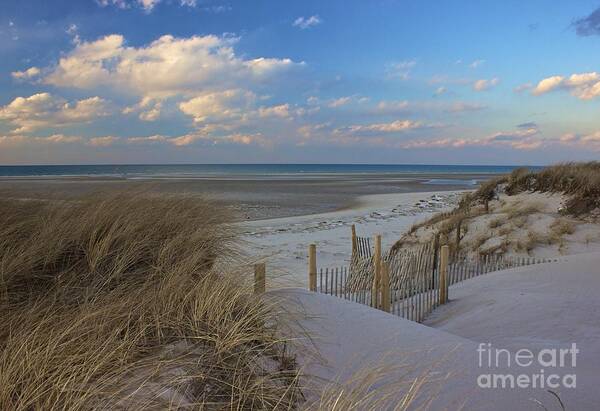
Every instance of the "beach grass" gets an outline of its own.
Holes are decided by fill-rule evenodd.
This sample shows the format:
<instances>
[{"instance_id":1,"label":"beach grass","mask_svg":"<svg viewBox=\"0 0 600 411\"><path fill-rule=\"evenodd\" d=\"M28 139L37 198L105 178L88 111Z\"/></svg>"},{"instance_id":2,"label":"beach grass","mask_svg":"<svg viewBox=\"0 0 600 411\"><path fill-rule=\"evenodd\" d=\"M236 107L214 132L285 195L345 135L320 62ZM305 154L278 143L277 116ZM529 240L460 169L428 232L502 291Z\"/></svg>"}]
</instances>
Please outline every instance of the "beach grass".
<instances>
[{"instance_id":1,"label":"beach grass","mask_svg":"<svg viewBox=\"0 0 600 411\"><path fill-rule=\"evenodd\" d=\"M0 409L20 410L45 409L291 409L299 403L298 366L278 331L279 317L273 305L254 295L240 268L235 231L229 223L231 218L222 208L203 200L161 198L140 193L114 193L87 196L66 202L0 200L0 315L3 320L0 336Z\"/></svg>"},{"instance_id":2,"label":"beach grass","mask_svg":"<svg viewBox=\"0 0 600 411\"><path fill-rule=\"evenodd\" d=\"M509 174L493 178L485 182L475 191L465 194L455 209L449 212L440 213L416 224L393 246L394 250L433 240L436 235L454 251L465 250L477 254L504 253L512 251L529 255L536 249L552 250L556 246L559 253L565 252L569 247L567 236L572 236L576 231L578 224L596 224L600 211L600 162L582 163L562 163L536 171L520 167ZM553 211L547 208L551 196L560 199L561 205ZM545 219L550 222L546 226L539 222Z\"/></svg>"}]
</instances>

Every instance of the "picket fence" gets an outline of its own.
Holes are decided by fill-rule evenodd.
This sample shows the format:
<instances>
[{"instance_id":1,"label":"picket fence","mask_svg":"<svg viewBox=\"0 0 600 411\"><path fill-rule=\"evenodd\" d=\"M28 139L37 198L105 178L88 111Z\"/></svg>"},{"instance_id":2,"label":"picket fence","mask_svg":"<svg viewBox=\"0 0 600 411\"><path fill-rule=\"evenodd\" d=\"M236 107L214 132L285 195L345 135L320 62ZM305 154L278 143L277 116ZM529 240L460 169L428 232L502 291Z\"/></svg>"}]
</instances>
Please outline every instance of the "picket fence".
<instances>
[{"instance_id":1,"label":"picket fence","mask_svg":"<svg viewBox=\"0 0 600 411\"><path fill-rule=\"evenodd\" d=\"M373 240L374 245L371 249L371 239L357 236L352 226L352 255L350 264L331 268L322 268L317 272L315 244L309 247L309 290L338 297L386 311L409 320L420 322L438 306L448 301L448 286L491 272L520 266L544 263L557 260L506 257L499 255L483 255L475 257L462 253L451 253L447 245L438 246L437 242L381 253L381 236L375 236Z\"/></svg>"}]
</instances>

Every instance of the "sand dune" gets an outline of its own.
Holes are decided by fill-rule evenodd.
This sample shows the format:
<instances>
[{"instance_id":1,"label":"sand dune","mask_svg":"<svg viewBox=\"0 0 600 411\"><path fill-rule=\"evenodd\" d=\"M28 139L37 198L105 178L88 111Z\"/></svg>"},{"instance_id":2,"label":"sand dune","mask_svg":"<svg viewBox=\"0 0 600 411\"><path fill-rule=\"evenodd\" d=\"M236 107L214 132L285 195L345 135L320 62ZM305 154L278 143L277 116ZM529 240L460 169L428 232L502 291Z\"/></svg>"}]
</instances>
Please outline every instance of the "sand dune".
<instances>
[{"instance_id":1,"label":"sand dune","mask_svg":"<svg viewBox=\"0 0 600 411\"><path fill-rule=\"evenodd\" d=\"M557 399L544 388L517 389L481 388L477 387L477 377L483 373L514 374L533 374L541 371L534 365L524 368L502 364L498 367L479 366L477 349L480 343L490 342L494 348L506 348L512 353L525 348L537 352L544 348L569 348L574 341L580 351L576 366L555 370L560 375L576 373L578 387L554 389L568 409L594 409L600 399L597 389L600 349L597 342L600 338L599 303L594 291L600 288L600 276L595 268L600 264L600 253L570 256L559 263L538 265L503 271L479 277L451 287L449 304L437 309L424 326L371 308L332 297L295 289L280 290L273 292L306 314L300 325L313 336L305 345L317 348L325 363L303 358L308 372L326 380L355 381L355 372L365 367L375 369L384 363L388 371L381 384L398 384L397 396L391 403L402 399L401 381L410 381L425 374L429 378L415 401L415 406L430 401L431 409L504 410L520 410L539 409L561 410ZM551 367L544 372L554 372Z\"/></svg>"}]
</instances>

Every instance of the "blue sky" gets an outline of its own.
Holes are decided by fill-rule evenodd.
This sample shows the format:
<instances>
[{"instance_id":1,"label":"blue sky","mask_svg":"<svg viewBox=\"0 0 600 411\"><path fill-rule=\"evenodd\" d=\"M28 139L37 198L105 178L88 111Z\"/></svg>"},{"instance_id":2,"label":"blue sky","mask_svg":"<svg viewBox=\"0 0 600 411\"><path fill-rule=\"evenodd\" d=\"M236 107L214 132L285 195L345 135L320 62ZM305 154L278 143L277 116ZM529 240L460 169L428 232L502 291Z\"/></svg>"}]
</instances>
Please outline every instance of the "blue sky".
<instances>
[{"instance_id":1,"label":"blue sky","mask_svg":"<svg viewBox=\"0 0 600 411\"><path fill-rule=\"evenodd\" d=\"M306 1L136 0L20 1L4 0L0 10L0 164L332 162L357 163L514 164L545 164L560 161L598 159L600 155L600 1L443 1L355 0Z\"/></svg>"}]
</instances>

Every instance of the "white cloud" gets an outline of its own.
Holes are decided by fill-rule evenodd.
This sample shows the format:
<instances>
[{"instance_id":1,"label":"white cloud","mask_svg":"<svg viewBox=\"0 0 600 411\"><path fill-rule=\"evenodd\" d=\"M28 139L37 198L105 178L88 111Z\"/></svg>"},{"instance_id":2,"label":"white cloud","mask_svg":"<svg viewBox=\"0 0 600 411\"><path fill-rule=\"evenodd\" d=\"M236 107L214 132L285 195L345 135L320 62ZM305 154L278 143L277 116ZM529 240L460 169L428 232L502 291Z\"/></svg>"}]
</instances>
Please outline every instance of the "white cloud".
<instances>
[{"instance_id":1,"label":"white cloud","mask_svg":"<svg viewBox=\"0 0 600 411\"><path fill-rule=\"evenodd\" d=\"M4 120L17 127L11 132L16 133L26 133L43 128L56 128L81 123L86 123L98 118L109 114L106 101L97 96L69 103L61 97L55 97L48 93L40 93L27 97L17 97L9 104L0 108L0 120Z\"/></svg>"},{"instance_id":2,"label":"white cloud","mask_svg":"<svg viewBox=\"0 0 600 411\"><path fill-rule=\"evenodd\" d=\"M499 78L493 78L491 79L482 79L478 80L473 83L473 90L478 91L483 91L488 90L494 87L499 84Z\"/></svg>"},{"instance_id":3,"label":"white cloud","mask_svg":"<svg viewBox=\"0 0 600 411\"><path fill-rule=\"evenodd\" d=\"M295 64L291 59L286 59L264 58L259 58L243 62L244 67L250 70L248 74L250 74L258 78L262 76L267 76L277 72L279 70L288 68ZM303 65L305 63L298 63L299 65Z\"/></svg>"},{"instance_id":4,"label":"white cloud","mask_svg":"<svg viewBox=\"0 0 600 411\"><path fill-rule=\"evenodd\" d=\"M347 133L352 134L366 134L389 133L396 133L425 127L422 123L410 120L397 120L389 123L381 123L362 125L355 125L336 129L333 133L339 134L343 134Z\"/></svg>"},{"instance_id":5,"label":"white cloud","mask_svg":"<svg viewBox=\"0 0 600 411\"><path fill-rule=\"evenodd\" d=\"M160 117L162 106L162 102L156 102L149 110L143 111L139 114L139 119L143 121L148 121L150 122L155 121Z\"/></svg>"},{"instance_id":6,"label":"white cloud","mask_svg":"<svg viewBox=\"0 0 600 411\"><path fill-rule=\"evenodd\" d=\"M153 144L167 141L168 139L169 138L162 135L151 135L153 136L137 137L131 137L127 139L128 144L129 143L146 143Z\"/></svg>"},{"instance_id":7,"label":"white cloud","mask_svg":"<svg viewBox=\"0 0 600 411\"><path fill-rule=\"evenodd\" d=\"M41 70L37 67L31 67L23 71L16 71L11 73L11 75L14 79L21 80L29 80L39 76L41 74Z\"/></svg>"},{"instance_id":8,"label":"white cloud","mask_svg":"<svg viewBox=\"0 0 600 411\"><path fill-rule=\"evenodd\" d=\"M559 143L565 146L577 147L582 148L588 150L600 151L600 131L590 133L586 134L568 133L563 135L559 138Z\"/></svg>"},{"instance_id":9,"label":"white cloud","mask_svg":"<svg viewBox=\"0 0 600 411\"><path fill-rule=\"evenodd\" d=\"M97 4L101 6L102 7L106 7L111 5L116 7L122 9L128 8L129 6L128 0L96 0Z\"/></svg>"},{"instance_id":10,"label":"white cloud","mask_svg":"<svg viewBox=\"0 0 600 411\"><path fill-rule=\"evenodd\" d=\"M567 133L563 135L558 139L562 142L567 143L574 141L575 141L579 138L577 134L573 133Z\"/></svg>"},{"instance_id":11,"label":"white cloud","mask_svg":"<svg viewBox=\"0 0 600 411\"><path fill-rule=\"evenodd\" d=\"M331 128L331 123L322 123L318 124L310 124L302 126L297 129L298 134L304 139L310 139L316 136L320 136L323 131Z\"/></svg>"},{"instance_id":12,"label":"white cloud","mask_svg":"<svg viewBox=\"0 0 600 411\"><path fill-rule=\"evenodd\" d=\"M46 137L35 137L34 140L39 141L43 141L53 143L72 143L79 142L83 141L83 138L79 136L68 136L60 134L56 134Z\"/></svg>"},{"instance_id":13,"label":"white cloud","mask_svg":"<svg viewBox=\"0 0 600 411\"><path fill-rule=\"evenodd\" d=\"M595 132L590 134L584 135L580 138L583 143L590 143L599 144L600 142L600 131Z\"/></svg>"},{"instance_id":14,"label":"white cloud","mask_svg":"<svg viewBox=\"0 0 600 411\"><path fill-rule=\"evenodd\" d=\"M68 136L61 134L54 134L46 137L32 137L21 135L0 135L0 147L11 147L20 146L33 143L38 144L53 145L58 144L79 143L85 140L79 136Z\"/></svg>"},{"instance_id":15,"label":"white cloud","mask_svg":"<svg viewBox=\"0 0 600 411\"><path fill-rule=\"evenodd\" d=\"M306 18L304 17L299 17L294 21L292 25L299 28L303 30L321 24L322 22L321 18L317 15L316 15L311 16Z\"/></svg>"},{"instance_id":16,"label":"white cloud","mask_svg":"<svg viewBox=\"0 0 600 411\"><path fill-rule=\"evenodd\" d=\"M97 4L98 4L102 7L113 6L120 9L127 9L134 5L140 7L146 12L151 12L155 7L155 6L160 3L164 0L96 0ZM181 6L193 7L197 7L197 0L179 0L177 3ZM172 2L167 2L168 5Z\"/></svg>"},{"instance_id":17,"label":"white cloud","mask_svg":"<svg viewBox=\"0 0 600 411\"><path fill-rule=\"evenodd\" d=\"M91 42L80 42L53 67L48 68L48 74L42 79L45 83L58 87L73 87L81 89L98 90L108 87L117 92L135 96L140 99L138 103L123 110L124 114L137 113L141 121L155 121L160 117L165 99L173 99L183 113L193 118L196 127L204 129L209 123L212 130L237 128L251 116L270 115L282 117L285 105L277 108L263 108L262 113L255 105L256 95L250 88L264 88L281 73L299 65L288 59L265 58L243 59L236 56L233 47L238 39L225 36L221 37L209 35L179 39L172 36L163 36L148 45L140 47L127 47L123 36L112 34Z\"/></svg>"},{"instance_id":18,"label":"white cloud","mask_svg":"<svg viewBox=\"0 0 600 411\"><path fill-rule=\"evenodd\" d=\"M200 132L195 132L175 137L169 137L161 135L155 135L144 137L132 137L127 139L127 143L138 144L154 144L163 143L172 145L178 147L184 147L199 142L203 142L212 145L217 145L225 143L243 145L257 145L265 147L269 147L273 144L260 133L250 134L246 134L238 133L228 134L216 137Z\"/></svg>"},{"instance_id":19,"label":"white cloud","mask_svg":"<svg viewBox=\"0 0 600 411\"><path fill-rule=\"evenodd\" d=\"M147 97L144 98L138 103L132 106L127 107L122 110L122 114L139 113L138 118L143 121L156 121L160 117L162 108L162 102Z\"/></svg>"},{"instance_id":20,"label":"white cloud","mask_svg":"<svg viewBox=\"0 0 600 411\"><path fill-rule=\"evenodd\" d=\"M179 107L182 112L192 117L195 123L200 124L235 120L238 121L244 118L256 99L255 93L240 89L233 89L220 92L201 94L187 101L180 103Z\"/></svg>"},{"instance_id":21,"label":"white cloud","mask_svg":"<svg viewBox=\"0 0 600 411\"><path fill-rule=\"evenodd\" d=\"M57 134L43 137L39 136L27 136L19 134L4 136L0 136L0 146L11 146L11 147L27 145L49 145L72 144L77 144L94 147L107 147L121 140L119 137L110 136L87 138L80 136Z\"/></svg>"},{"instance_id":22,"label":"white cloud","mask_svg":"<svg viewBox=\"0 0 600 411\"><path fill-rule=\"evenodd\" d=\"M534 89L533 88L532 94L536 95L540 95L548 92L562 85L565 77L559 76L554 76L552 77L546 78L540 81Z\"/></svg>"},{"instance_id":23,"label":"white cloud","mask_svg":"<svg viewBox=\"0 0 600 411\"><path fill-rule=\"evenodd\" d=\"M582 100L590 100L600 96L600 75L596 72L586 72L588 73L572 74L570 77L556 76L549 77L541 80L532 91L532 94L538 96L553 91L562 89L568 91L574 96Z\"/></svg>"},{"instance_id":24,"label":"white cloud","mask_svg":"<svg viewBox=\"0 0 600 411\"><path fill-rule=\"evenodd\" d=\"M162 0L138 0L139 5L146 11L150 11Z\"/></svg>"},{"instance_id":25,"label":"white cloud","mask_svg":"<svg viewBox=\"0 0 600 411\"><path fill-rule=\"evenodd\" d=\"M112 34L91 42L81 42L57 64L43 80L48 84L59 87L73 87L83 89L97 89L106 86L144 98L161 99L178 95L190 96L201 92L225 90L238 87L264 83L281 72L298 65L289 59L260 58L245 60L236 56L232 47L238 39L211 35L181 38L165 35L145 47L127 47L123 36Z\"/></svg>"},{"instance_id":26,"label":"white cloud","mask_svg":"<svg viewBox=\"0 0 600 411\"><path fill-rule=\"evenodd\" d=\"M312 106L308 107L300 107L294 110L295 115L299 117L301 117L315 114L319 112L320 110L320 106Z\"/></svg>"},{"instance_id":27,"label":"white cloud","mask_svg":"<svg viewBox=\"0 0 600 411\"><path fill-rule=\"evenodd\" d=\"M107 147L112 145L120 140L120 138L119 137L109 136L105 136L103 137L96 137L89 139L88 145L95 147Z\"/></svg>"},{"instance_id":28,"label":"white cloud","mask_svg":"<svg viewBox=\"0 0 600 411\"><path fill-rule=\"evenodd\" d=\"M531 150L541 147L544 143L544 139L539 135L540 133L537 127L532 127L506 132L500 132L481 138L470 139L464 138L443 138L430 140L424 139L414 140L402 143L401 147L406 149L417 148L421 149L434 148L449 148L482 147L492 146L501 147L508 147L519 150Z\"/></svg>"},{"instance_id":29,"label":"white cloud","mask_svg":"<svg viewBox=\"0 0 600 411\"><path fill-rule=\"evenodd\" d=\"M45 137L18 135L0 135L0 147L10 148L20 146L29 145L33 145L37 146L42 145L77 144L90 147L99 148L105 148L121 142L131 144L168 144L177 147L184 147L199 142L210 145L228 144L243 145L255 145L267 148L273 147L273 142L259 133L234 133L222 135L217 137L201 132L194 132L187 134L173 137L161 135L153 135L149 136L124 138L115 136L105 136L86 138L79 136L71 136L60 134L55 134Z\"/></svg>"},{"instance_id":30,"label":"white cloud","mask_svg":"<svg viewBox=\"0 0 600 411\"><path fill-rule=\"evenodd\" d=\"M289 118L290 116L290 108L289 104L284 104L270 107L259 107L259 116L262 118L270 117Z\"/></svg>"}]
</instances>

